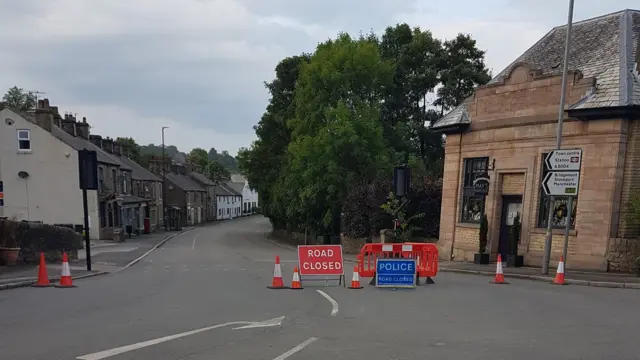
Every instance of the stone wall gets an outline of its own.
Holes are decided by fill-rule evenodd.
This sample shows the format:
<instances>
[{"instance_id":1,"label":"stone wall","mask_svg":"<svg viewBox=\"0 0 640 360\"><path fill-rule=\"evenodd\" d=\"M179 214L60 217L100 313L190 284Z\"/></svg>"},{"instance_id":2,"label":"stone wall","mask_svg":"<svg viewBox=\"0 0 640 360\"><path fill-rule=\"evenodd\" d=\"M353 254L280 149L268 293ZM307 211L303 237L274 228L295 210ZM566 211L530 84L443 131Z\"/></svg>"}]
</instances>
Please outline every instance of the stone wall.
<instances>
[{"instance_id":1,"label":"stone wall","mask_svg":"<svg viewBox=\"0 0 640 360\"><path fill-rule=\"evenodd\" d=\"M366 242L367 238L352 238L342 235L341 238L341 242L343 249L343 254L358 254Z\"/></svg>"},{"instance_id":2,"label":"stone wall","mask_svg":"<svg viewBox=\"0 0 640 360\"><path fill-rule=\"evenodd\" d=\"M607 264L607 271L614 272L636 272L640 273L640 240L615 238L610 240L608 249Z\"/></svg>"}]
</instances>

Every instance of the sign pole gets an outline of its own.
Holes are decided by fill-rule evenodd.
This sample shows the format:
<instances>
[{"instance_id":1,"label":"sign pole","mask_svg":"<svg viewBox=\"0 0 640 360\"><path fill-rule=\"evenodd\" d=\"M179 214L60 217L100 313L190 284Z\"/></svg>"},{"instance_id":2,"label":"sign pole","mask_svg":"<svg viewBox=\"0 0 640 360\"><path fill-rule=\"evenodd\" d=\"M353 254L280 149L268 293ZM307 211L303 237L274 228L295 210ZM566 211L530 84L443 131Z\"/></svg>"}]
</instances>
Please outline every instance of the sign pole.
<instances>
[{"instance_id":1,"label":"sign pole","mask_svg":"<svg viewBox=\"0 0 640 360\"><path fill-rule=\"evenodd\" d=\"M558 116L557 134L556 145L556 149L560 149L562 142L562 134L564 115L566 96L567 78L569 54L569 50L571 42L571 35L574 6L574 0L569 0L569 5L567 27L564 56L561 93ZM549 199L547 227L544 254L542 266L542 274L547 275L551 253L552 241L552 214L554 197L552 195Z\"/></svg>"},{"instance_id":2,"label":"sign pole","mask_svg":"<svg viewBox=\"0 0 640 360\"><path fill-rule=\"evenodd\" d=\"M572 211L573 205L573 197L569 196L568 200L568 204L567 215L565 226L564 235L563 256L565 265L566 266L567 257L568 249L568 239L571 226Z\"/></svg>"},{"instance_id":3,"label":"sign pole","mask_svg":"<svg viewBox=\"0 0 640 360\"><path fill-rule=\"evenodd\" d=\"M86 259L87 271L92 271L91 264L90 238L89 231L89 222L88 207L87 190L83 188L82 190L83 204L84 228L85 229L84 233L85 243L86 255Z\"/></svg>"}]
</instances>

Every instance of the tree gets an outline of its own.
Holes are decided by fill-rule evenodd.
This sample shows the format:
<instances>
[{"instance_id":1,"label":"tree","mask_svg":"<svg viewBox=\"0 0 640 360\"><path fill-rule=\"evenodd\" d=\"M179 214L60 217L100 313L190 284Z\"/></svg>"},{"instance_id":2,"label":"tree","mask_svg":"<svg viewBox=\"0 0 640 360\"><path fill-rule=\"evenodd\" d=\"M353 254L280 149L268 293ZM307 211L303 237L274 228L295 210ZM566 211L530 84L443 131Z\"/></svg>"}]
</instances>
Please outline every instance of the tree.
<instances>
[{"instance_id":1,"label":"tree","mask_svg":"<svg viewBox=\"0 0 640 360\"><path fill-rule=\"evenodd\" d=\"M207 165L204 168L204 175L209 179L218 185L222 182L229 180L230 174L228 170L223 166L215 161L207 161Z\"/></svg>"},{"instance_id":2,"label":"tree","mask_svg":"<svg viewBox=\"0 0 640 360\"><path fill-rule=\"evenodd\" d=\"M491 80L491 75L484 62L485 51L479 50L476 46L476 41L467 34L459 34L456 38L445 42L444 45L444 52L439 65L441 87L438 91L438 99L433 103L440 108L441 115L462 103L467 97L471 95L476 87L487 83Z\"/></svg>"},{"instance_id":3,"label":"tree","mask_svg":"<svg viewBox=\"0 0 640 360\"><path fill-rule=\"evenodd\" d=\"M189 161L194 164L201 167L203 169L209 165L210 163L207 151L201 148L193 148L187 156L188 161Z\"/></svg>"},{"instance_id":4,"label":"tree","mask_svg":"<svg viewBox=\"0 0 640 360\"><path fill-rule=\"evenodd\" d=\"M26 112L35 108L37 99L35 94L31 91L25 92L25 90L16 86L8 89L2 99L6 106L16 111L21 112Z\"/></svg>"},{"instance_id":5,"label":"tree","mask_svg":"<svg viewBox=\"0 0 640 360\"><path fill-rule=\"evenodd\" d=\"M117 137L115 141L122 145L123 154L138 163L141 163L140 147L133 138L129 137Z\"/></svg>"}]
</instances>

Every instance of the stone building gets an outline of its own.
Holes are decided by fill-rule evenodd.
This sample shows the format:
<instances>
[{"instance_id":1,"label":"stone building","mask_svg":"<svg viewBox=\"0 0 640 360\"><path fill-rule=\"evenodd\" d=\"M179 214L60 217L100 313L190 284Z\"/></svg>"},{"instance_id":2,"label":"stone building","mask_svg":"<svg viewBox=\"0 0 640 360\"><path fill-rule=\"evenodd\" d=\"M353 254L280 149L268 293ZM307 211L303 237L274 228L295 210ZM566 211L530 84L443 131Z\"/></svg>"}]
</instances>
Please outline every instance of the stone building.
<instances>
[{"instance_id":1,"label":"stone building","mask_svg":"<svg viewBox=\"0 0 640 360\"><path fill-rule=\"evenodd\" d=\"M489 224L489 241L492 255L505 252L510 214L519 213L522 219L521 238L517 253L524 256L525 265L540 266L543 258L549 197L542 192L541 181L545 174L544 155L555 147L566 25L553 29L488 83L480 87L458 107L433 124L433 129L446 135L444 177L439 246L442 259L470 262L478 251L479 220L482 212L487 215ZM551 263L554 267L562 252L565 221L570 221L568 268L598 269L612 271L628 271L632 265L630 260L637 249L634 239L639 237L638 227L624 221L627 202L633 191L640 188L640 50L640 11L625 10L619 12L575 23L573 28L568 77L566 108L563 132L563 148L580 148L583 152L580 184L571 219L566 218L567 198L555 198L553 205L553 239ZM478 196L471 189L473 180L486 172L491 177L487 196Z\"/></svg>"}]
</instances>

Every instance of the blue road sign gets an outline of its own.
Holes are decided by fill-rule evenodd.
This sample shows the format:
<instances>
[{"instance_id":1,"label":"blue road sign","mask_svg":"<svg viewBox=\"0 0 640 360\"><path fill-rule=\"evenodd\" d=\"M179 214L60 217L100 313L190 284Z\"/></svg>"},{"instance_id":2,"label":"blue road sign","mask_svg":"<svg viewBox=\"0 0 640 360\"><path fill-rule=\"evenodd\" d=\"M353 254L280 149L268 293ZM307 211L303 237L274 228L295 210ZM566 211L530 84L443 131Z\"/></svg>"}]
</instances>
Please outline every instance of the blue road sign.
<instances>
[{"instance_id":1,"label":"blue road sign","mask_svg":"<svg viewBox=\"0 0 640 360\"><path fill-rule=\"evenodd\" d=\"M377 259L376 266L376 287L415 287L416 265L416 259Z\"/></svg>"}]
</instances>

